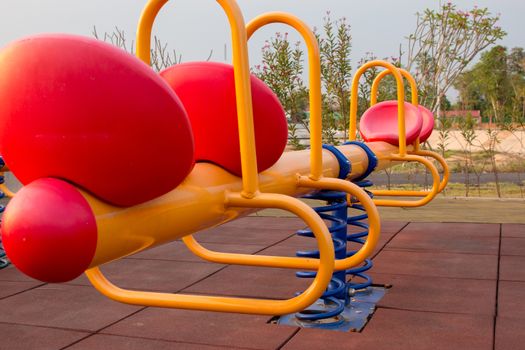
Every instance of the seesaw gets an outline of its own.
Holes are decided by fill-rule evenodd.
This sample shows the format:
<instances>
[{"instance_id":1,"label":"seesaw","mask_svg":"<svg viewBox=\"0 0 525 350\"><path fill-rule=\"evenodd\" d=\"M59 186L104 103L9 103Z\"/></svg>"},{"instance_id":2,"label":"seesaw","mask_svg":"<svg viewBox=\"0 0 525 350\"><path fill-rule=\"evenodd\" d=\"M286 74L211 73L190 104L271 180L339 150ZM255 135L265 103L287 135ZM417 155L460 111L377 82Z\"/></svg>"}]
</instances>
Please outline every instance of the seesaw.
<instances>
[{"instance_id":1,"label":"seesaw","mask_svg":"<svg viewBox=\"0 0 525 350\"><path fill-rule=\"evenodd\" d=\"M440 190L439 172L416 144L422 125L420 113L411 114L405 127L406 108L402 74L395 66L383 61L370 62L359 70L354 81L370 66L382 66L394 75L398 85L395 107L379 114L369 110L361 121L361 132L365 140L374 133L367 129L380 116L385 123L382 130L390 132L392 123L398 123L397 138L355 142L357 94L353 94L350 128L351 143L336 147L322 147L320 65L318 44L312 31L298 18L285 13L270 13L257 17L246 26L239 8L234 0L218 0L229 20L232 36L233 66L208 62L180 64L158 74L132 56L112 46L92 39L68 35L41 35L17 41L0 52L1 74L0 100L9 102L0 105L0 149L9 168L25 186L9 203L3 218L2 235L7 254L15 266L31 277L48 282L66 282L85 272L92 284L103 294L115 300L131 304L201 310L278 315L303 310L322 296L332 279L332 273L358 266L371 254L379 238L380 224L376 205L419 206L431 200ZM210 261L255 266L277 267L317 271L309 289L288 301L147 292L122 289L109 282L98 268L103 264L179 238L196 254ZM287 24L298 30L307 43L309 60L311 137L309 150L283 153L287 136L286 118L278 100L267 86L249 73L247 40L259 27L276 22ZM280 208L294 213L310 227L319 247L318 257L257 256L210 251L199 244L191 234L252 213L263 208ZM367 213L370 227L366 241L357 252L335 259L333 242L328 226L316 212L297 197L323 190L342 192L348 203L359 203ZM354 182L373 172L404 161L418 161L428 168L433 178L433 190L405 195L424 197L417 201L375 200ZM167 0L150 0L142 14L137 34L137 57L149 64L151 30L155 17ZM140 186L135 175L138 169L142 171Z\"/></svg>"}]
</instances>

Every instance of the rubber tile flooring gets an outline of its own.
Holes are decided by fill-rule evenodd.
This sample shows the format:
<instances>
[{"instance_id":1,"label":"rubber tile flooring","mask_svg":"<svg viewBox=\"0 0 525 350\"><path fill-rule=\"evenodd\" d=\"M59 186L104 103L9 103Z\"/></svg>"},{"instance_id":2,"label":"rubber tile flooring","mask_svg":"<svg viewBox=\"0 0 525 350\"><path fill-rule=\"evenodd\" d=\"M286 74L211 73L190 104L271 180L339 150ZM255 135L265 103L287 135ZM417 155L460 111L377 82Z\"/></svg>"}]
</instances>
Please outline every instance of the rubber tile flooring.
<instances>
[{"instance_id":1,"label":"rubber tile flooring","mask_svg":"<svg viewBox=\"0 0 525 350\"><path fill-rule=\"evenodd\" d=\"M76 350L223 349L374 349L477 349L524 349L525 344L525 225L514 224L433 223L419 222L382 222L382 238L374 254L374 266L371 272L375 284L387 285L389 289L362 332L344 332L270 324L270 316L247 315L141 307L120 304L101 296L83 276L65 284L45 284L24 276L11 266L0 271L0 349ZM153 291L267 298L290 298L307 287L309 281L297 279L291 270L222 265L205 262L190 253L180 241L175 242L134 255L103 267L110 280L123 287ZM314 240L297 236L293 233L305 225L295 218L249 217L195 235L198 240L211 250L237 253L293 256L296 250L312 247Z\"/></svg>"}]
</instances>

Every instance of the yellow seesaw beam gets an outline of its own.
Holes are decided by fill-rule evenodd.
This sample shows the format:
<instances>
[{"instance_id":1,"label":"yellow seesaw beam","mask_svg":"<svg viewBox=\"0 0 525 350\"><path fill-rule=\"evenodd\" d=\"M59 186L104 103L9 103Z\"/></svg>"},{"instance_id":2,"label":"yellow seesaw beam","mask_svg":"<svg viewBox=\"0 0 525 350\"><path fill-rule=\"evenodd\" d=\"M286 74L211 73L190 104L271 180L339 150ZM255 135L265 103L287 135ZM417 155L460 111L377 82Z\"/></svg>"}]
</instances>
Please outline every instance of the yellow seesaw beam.
<instances>
[{"instance_id":1,"label":"yellow seesaw beam","mask_svg":"<svg viewBox=\"0 0 525 350\"><path fill-rule=\"evenodd\" d=\"M252 208L231 207L226 205L228 193L241 191L242 187L241 179L210 163L198 163L184 182L172 191L158 198L139 205L127 208L116 207L100 200L86 192L82 192L95 214L98 231L98 239L96 253L90 267L94 267L182 237L204 229L213 227L257 211ZM260 188L263 193L276 193L296 197L312 192L312 188L299 187L297 178L310 172L309 164L310 150L284 153L276 164L259 175ZM337 147L352 163L352 172L349 178L356 178L366 171L368 164L368 157L361 147L354 145L346 145ZM383 142L375 142L367 144L379 159L377 170L383 169L393 165L388 156L397 151L396 147ZM323 175L328 178L336 178L339 171L339 163L331 152L323 149Z\"/></svg>"}]
</instances>

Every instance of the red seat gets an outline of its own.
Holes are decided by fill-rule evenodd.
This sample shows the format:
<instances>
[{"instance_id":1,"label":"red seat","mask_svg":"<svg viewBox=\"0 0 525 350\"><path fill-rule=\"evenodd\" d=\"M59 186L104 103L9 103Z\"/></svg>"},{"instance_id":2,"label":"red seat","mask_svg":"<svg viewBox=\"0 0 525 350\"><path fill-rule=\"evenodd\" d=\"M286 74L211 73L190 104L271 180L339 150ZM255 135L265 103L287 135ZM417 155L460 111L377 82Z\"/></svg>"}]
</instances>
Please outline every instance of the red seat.
<instances>
[{"instance_id":1,"label":"red seat","mask_svg":"<svg viewBox=\"0 0 525 350\"><path fill-rule=\"evenodd\" d=\"M162 72L161 76L167 81L181 100L188 114L193 131L195 143L195 160L211 162L220 166L237 176L241 176L241 165L235 88L233 66L226 64L214 62L191 62L173 66ZM270 167L281 157L287 142L288 130L284 111L276 95L259 79L252 75L251 81L257 164L259 173Z\"/></svg>"},{"instance_id":2,"label":"red seat","mask_svg":"<svg viewBox=\"0 0 525 350\"><path fill-rule=\"evenodd\" d=\"M423 106L419 105L419 109L423 120L422 128L420 134L420 143L424 142L429 138L432 133L434 126L434 118L433 114L430 110Z\"/></svg>"},{"instance_id":3,"label":"red seat","mask_svg":"<svg viewBox=\"0 0 525 350\"><path fill-rule=\"evenodd\" d=\"M369 108L362 116L360 120L360 133L364 140L368 142L377 141L383 141L398 146L399 144L398 121L398 106L397 101L383 101ZM416 107L409 103L405 102L405 119L406 143L410 144L414 142L420 134L422 128L423 120L419 111Z\"/></svg>"},{"instance_id":4,"label":"red seat","mask_svg":"<svg viewBox=\"0 0 525 350\"><path fill-rule=\"evenodd\" d=\"M6 164L24 185L43 177L60 178L76 184L109 203L121 206L130 206L153 199L175 188L190 172L194 164L192 132L186 113L180 101L164 80L149 67L123 50L97 40L74 35L41 35L19 40L0 51L0 148Z\"/></svg>"}]
</instances>

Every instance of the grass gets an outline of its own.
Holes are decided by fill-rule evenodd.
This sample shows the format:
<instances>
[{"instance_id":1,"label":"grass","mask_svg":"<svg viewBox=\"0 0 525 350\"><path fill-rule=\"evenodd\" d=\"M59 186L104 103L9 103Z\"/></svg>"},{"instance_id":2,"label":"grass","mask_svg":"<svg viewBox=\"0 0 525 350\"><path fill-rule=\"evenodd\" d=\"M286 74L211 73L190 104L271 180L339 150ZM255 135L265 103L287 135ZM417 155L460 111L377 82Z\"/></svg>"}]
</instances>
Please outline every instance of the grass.
<instances>
[{"instance_id":1,"label":"grass","mask_svg":"<svg viewBox=\"0 0 525 350\"><path fill-rule=\"evenodd\" d=\"M488 183L482 183L479 187L475 184L470 184L468 194L465 183L449 183L443 192L439 196L448 197L476 197L497 198L496 185L493 181ZM500 186L501 193L503 198L514 198L525 199L525 182L520 185L514 183L502 182ZM397 185L392 185L390 189L403 190L417 190L422 189L420 186L412 184L395 184ZM387 189L387 186L374 186L374 189Z\"/></svg>"}]
</instances>

